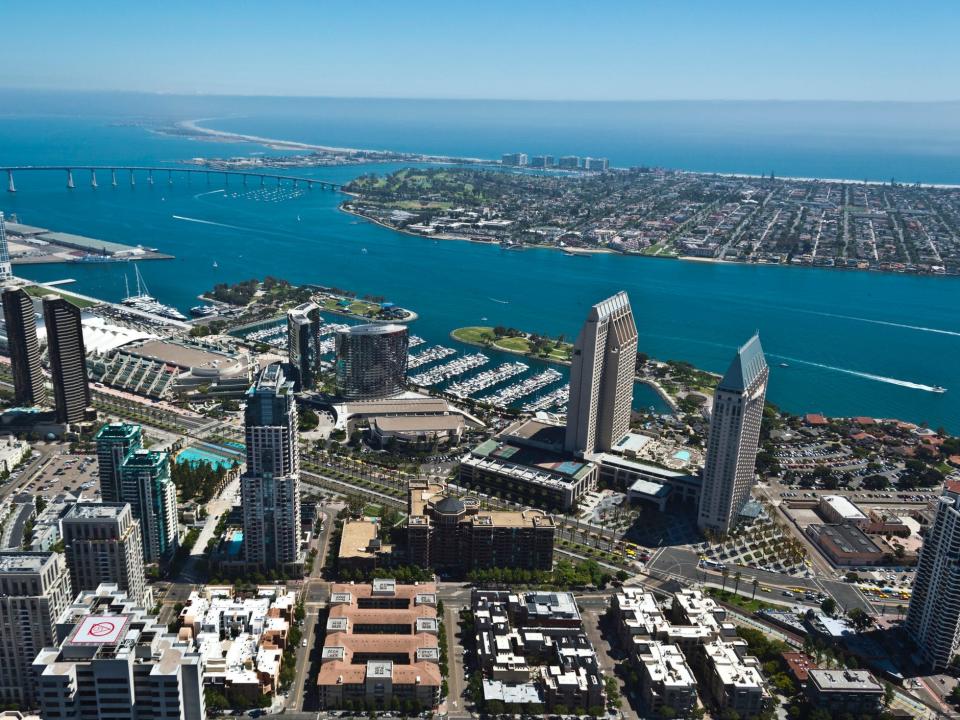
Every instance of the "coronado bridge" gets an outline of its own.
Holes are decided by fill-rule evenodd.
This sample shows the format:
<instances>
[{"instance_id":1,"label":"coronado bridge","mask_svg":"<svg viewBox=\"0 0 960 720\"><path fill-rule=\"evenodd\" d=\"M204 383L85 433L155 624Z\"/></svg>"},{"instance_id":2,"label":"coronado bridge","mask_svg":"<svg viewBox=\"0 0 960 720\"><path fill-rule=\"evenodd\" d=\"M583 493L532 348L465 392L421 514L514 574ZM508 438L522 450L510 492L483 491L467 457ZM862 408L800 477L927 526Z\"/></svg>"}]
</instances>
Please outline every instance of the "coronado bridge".
<instances>
[{"instance_id":1,"label":"coronado bridge","mask_svg":"<svg viewBox=\"0 0 960 720\"><path fill-rule=\"evenodd\" d=\"M342 184L291 175L202 167L114 166L75 165L54 166L25 165L19 166L0 167L0 172L6 172L8 179L8 192L16 192L15 175L28 172L64 172L66 188L73 189L77 187L75 172L85 177L92 188L98 188L98 172L103 180L109 179L109 184L116 188L121 182L135 187L138 177L150 187L161 181L172 185L176 177L189 183L194 176L205 176L207 184L222 180L224 185L229 185L231 179L244 186L255 184L263 186L268 182L278 185L288 184L297 187L304 184L310 191L316 186L323 190L342 191Z\"/></svg>"}]
</instances>

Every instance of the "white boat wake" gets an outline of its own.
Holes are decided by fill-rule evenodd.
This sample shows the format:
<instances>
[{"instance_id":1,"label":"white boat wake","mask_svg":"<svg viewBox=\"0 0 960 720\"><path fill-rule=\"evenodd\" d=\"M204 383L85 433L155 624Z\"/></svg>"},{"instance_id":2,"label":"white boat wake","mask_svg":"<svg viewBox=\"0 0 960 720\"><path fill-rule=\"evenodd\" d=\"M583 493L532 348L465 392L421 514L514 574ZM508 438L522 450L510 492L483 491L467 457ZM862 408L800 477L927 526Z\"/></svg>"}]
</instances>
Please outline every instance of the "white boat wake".
<instances>
[{"instance_id":1,"label":"white boat wake","mask_svg":"<svg viewBox=\"0 0 960 720\"><path fill-rule=\"evenodd\" d=\"M494 302L501 304L509 304L509 301L493 298L494 297L489 297L488 299Z\"/></svg>"},{"instance_id":2,"label":"white boat wake","mask_svg":"<svg viewBox=\"0 0 960 720\"><path fill-rule=\"evenodd\" d=\"M907 388L929 392L937 392L933 386L864 372L800 359L787 356L778 355L770 353L768 356L791 362L807 365L854 376Z\"/></svg>"},{"instance_id":3,"label":"white boat wake","mask_svg":"<svg viewBox=\"0 0 960 720\"><path fill-rule=\"evenodd\" d=\"M205 192L199 193L193 196L193 199L196 199L200 197L213 194L224 193L226 189L216 189L218 190L213 190Z\"/></svg>"},{"instance_id":4,"label":"white boat wake","mask_svg":"<svg viewBox=\"0 0 960 720\"><path fill-rule=\"evenodd\" d=\"M867 323L931 333L960 337L960 332L938 328L934 328L890 321L881 320L816 311L798 309L794 308L795 311L803 313L821 316L862 322Z\"/></svg>"},{"instance_id":5,"label":"white boat wake","mask_svg":"<svg viewBox=\"0 0 960 720\"><path fill-rule=\"evenodd\" d=\"M248 228L212 221L188 217L176 215L172 215L172 218L183 221L222 227L239 230L247 230Z\"/></svg>"}]
</instances>

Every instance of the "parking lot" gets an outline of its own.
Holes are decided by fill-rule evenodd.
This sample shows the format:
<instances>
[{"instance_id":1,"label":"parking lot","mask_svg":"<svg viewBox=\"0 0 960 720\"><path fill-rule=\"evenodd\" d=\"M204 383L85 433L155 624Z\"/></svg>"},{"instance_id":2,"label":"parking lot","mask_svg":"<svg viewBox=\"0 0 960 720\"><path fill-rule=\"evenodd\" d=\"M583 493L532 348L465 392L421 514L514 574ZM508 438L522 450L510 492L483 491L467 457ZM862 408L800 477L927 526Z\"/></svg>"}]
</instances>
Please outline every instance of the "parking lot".
<instances>
[{"instance_id":1,"label":"parking lot","mask_svg":"<svg viewBox=\"0 0 960 720\"><path fill-rule=\"evenodd\" d=\"M97 463L95 455L80 455L54 454L28 484L23 484L21 491L45 497L53 497L66 491L77 495L82 494L85 500L98 500L100 496L99 483L97 476Z\"/></svg>"}]
</instances>

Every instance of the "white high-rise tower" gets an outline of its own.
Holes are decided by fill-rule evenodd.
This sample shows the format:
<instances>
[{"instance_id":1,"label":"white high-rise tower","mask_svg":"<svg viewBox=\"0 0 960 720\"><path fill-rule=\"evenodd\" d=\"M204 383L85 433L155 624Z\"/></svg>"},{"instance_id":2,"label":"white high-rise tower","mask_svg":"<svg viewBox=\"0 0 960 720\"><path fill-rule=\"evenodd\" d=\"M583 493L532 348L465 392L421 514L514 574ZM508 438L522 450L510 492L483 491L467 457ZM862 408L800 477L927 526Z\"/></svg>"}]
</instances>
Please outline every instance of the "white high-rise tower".
<instances>
[{"instance_id":1,"label":"white high-rise tower","mask_svg":"<svg viewBox=\"0 0 960 720\"><path fill-rule=\"evenodd\" d=\"M947 481L944 487L944 493L939 499L935 518L924 538L906 620L907 633L915 642L925 663L936 672L949 666L953 657L960 651L960 560L957 556L957 548L960 543L960 481Z\"/></svg>"},{"instance_id":2,"label":"white high-rise tower","mask_svg":"<svg viewBox=\"0 0 960 720\"><path fill-rule=\"evenodd\" d=\"M581 454L608 451L628 433L632 405L638 335L628 296L624 291L619 293L593 306L575 342L570 375L570 387L565 440L565 450Z\"/></svg>"},{"instance_id":3,"label":"white high-rise tower","mask_svg":"<svg viewBox=\"0 0 960 720\"><path fill-rule=\"evenodd\" d=\"M10 259L9 249L5 231L4 215L0 211L0 281L5 281L12 278L12 267Z\"/></svg>"},{"instance_id":4,"label":"white high-rise tower","mask_svg":"<svg viewBox=\"0 0 960 720\"><path fill-rule=\"evenodd\" d=\"M748 501L755 477L755 466L769 370L757 334L740 348L715 391L699 507L698 524L700 529L725 534L735 525L740 512Z\"/></svg>"}]
</instances>

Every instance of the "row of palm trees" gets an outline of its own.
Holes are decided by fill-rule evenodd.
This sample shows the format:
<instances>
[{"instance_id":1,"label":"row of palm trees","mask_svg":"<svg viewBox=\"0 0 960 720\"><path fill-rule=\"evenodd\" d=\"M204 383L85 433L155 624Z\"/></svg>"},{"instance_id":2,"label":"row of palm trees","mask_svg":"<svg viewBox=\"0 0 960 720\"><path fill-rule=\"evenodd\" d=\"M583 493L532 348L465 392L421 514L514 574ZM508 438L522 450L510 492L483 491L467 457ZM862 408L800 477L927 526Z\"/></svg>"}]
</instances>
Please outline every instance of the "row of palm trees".
<instances>
[{"instance_id":1,"label":"row of palm trees","mask_svg":"<svg viewBox=\"0 0 960 720\"><path fill-rule=\"evenodd\" d=\"M738 594L739 587L742 577L742 573L738 570L734 575L735 586L733 592L734 595ZM721 572L723 580L722 585L722 592L726 592L725 588L728 578L730 572L728 568L724 568ZM751 600L755 600L756 591L759 585L759 580L755 577L751 580L752 590Z\"/></svg>"}]
</instances>

